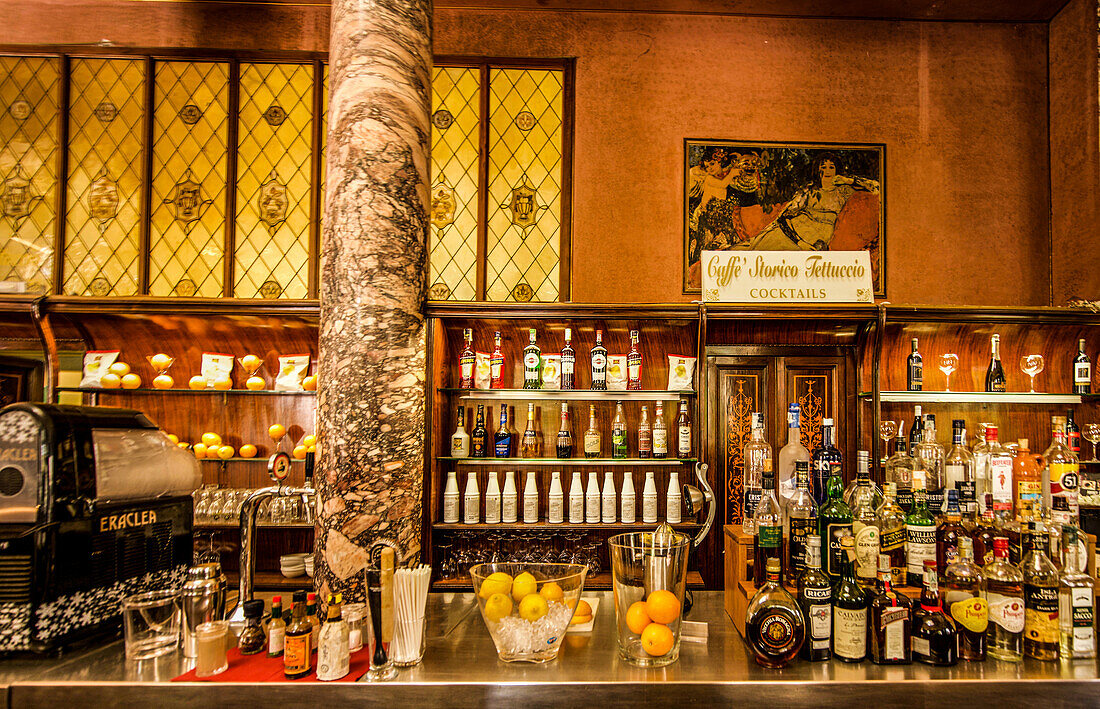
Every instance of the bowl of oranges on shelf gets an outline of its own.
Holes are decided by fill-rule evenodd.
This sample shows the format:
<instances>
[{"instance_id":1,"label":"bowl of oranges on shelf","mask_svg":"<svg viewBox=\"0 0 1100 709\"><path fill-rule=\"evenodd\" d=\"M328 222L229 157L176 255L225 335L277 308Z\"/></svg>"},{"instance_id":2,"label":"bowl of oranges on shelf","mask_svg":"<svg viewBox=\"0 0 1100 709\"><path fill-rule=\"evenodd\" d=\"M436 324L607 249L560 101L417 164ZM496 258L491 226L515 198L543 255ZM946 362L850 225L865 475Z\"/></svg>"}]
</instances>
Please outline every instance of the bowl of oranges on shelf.
<instances>
[{"instance_id":1,"label":"bowl of oranges on shelf","mask_svg":"<svg viewBox=\"0 0 1100 709\"><path fill-rule=\"evenodd\" d=\"M541 663L555 659L571 622L577 611L588 566L576 564L483 563L470 568L473 587L482 616L501 660L507 662L521 661Z\"/></svg>"}]
</instances>

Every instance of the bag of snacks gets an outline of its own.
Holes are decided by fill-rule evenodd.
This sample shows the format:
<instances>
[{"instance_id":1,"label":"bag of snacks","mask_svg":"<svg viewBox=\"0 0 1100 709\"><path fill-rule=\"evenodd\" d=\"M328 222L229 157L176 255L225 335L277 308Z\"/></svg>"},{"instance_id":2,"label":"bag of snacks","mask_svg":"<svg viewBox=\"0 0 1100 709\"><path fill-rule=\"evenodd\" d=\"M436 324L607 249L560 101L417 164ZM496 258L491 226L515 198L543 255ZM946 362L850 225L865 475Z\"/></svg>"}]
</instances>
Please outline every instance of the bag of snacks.
<instances>
[{"instance_id":1,"label":"bag of snacks","mask_svg":"<svg viewBox=\"0 0 1100 709\"><path fill-rule=\"evenodd\" d=\"M693 390L693 379L697 358L680 355L668 355L669 366L667 390L672 391L682 391Z\"/></svg>"},{"instance_id":2,"label":"bag of snacks","mask_svg":"<svg viewBox=\"0 0 1100 709\"><path fill-rule=\"evenodd\" d=\"M561 358L560 354L552 354L548 355L542 355L542 389L559 389L561 380Z\"/></svg>"},{"instance_id":3,"label":"bag of snacks","mask_svg":"<svg viewBox=\"0 0 1100 709\"><path fill-rule=\"evenodd\" d=\"M278 356L279 368L274 387L275 391L299 391L303 389L302 382L309 368L310 354Z\"/></svg>"},{"instance_id":4,"label":"bag of snacks","mask_svg":"<svg viewBox=\"0 0 1100 709\"><path fill-rule=\"evenodd\" d=\"M120 354L118 350L111 351L89 351L85 353L83 360L83 375L79 387L102 388L101 377L108 372L110 365L114 363Z\"/></svg>"},{"instance_id":5,"label":"bag of snacks","mask_svg":"<svg viewBox=\"0 0 1100 709\"><path fill-rule=\"evenodd\" d=\"M491 357L490 353L480 352L476 352L475 371L475 389L489 389L491 380Z\"/></svg>"},{"instance_id":6,"label":"bag of snacks","mask_svg":"<svg viewBox=\"0 0 1100 709\"><path fill-rule=\"evenodd\" d=\"M627 355L609 355L607 365L607 389L612 390L625 391L627 388L628 377L627 360Z\"/></svg>"},{"instance_id":7,"label":"bag of snacks","mask_svg":"<svg viewBox=\"0 0 1100 709\"><path fill-rule=\"evenodd\" d=\"M234 362L233 356L229 354L224 354L204 352L202 356L200 371L200 376L205 380L207 388L215 388L215 383L226 378L230 378Z\"/></svg>"}]
</instances>

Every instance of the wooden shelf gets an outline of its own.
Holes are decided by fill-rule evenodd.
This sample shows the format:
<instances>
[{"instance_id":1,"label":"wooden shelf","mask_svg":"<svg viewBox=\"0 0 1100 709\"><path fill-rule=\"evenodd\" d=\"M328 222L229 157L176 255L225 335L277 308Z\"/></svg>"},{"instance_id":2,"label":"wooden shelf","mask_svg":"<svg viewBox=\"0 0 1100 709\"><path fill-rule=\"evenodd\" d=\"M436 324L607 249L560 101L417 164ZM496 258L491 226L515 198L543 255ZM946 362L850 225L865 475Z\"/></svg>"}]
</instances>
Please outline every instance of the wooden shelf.
<instances>
[{"instance_id":1,"label":"wooden shelf","mask_svg":"<svg viewBox=\"0 0 1100 709\"><path fill-rule=\"evenodd\" d=\"M257 456L250 458L234 457L226 459L216 458L202 458L198 460L203 463L261 463L268 464L269 457L263 457ZM303 459L296 459L292 458L290 463L294 464L307 462Z\"/></svg>"},{"instance_id":2,"label":"wooden shelf","mask_svg":"<svg viewBox=\"0 0 1100 709\"><path fill-rule=\"evenodd\" d=\"M472 584L469 576L452 579L438 579L432 582L433 590L472 590ZM602 572L585 578L585 589L609 589L612 585L612 576L610 572ZM688 571L686 579L687 588L704 588L704 583L699 571Z\"/></svg>"},{"instance_id":3,"label":"wooden shelf","mask_svg":"<svg viewBox=\"0 0 1100 709\"><path fill-rule=\"evenodd\" d=\"M172 388L168 389L140 388L131 389L117 388L112 389L96 387L57 387L56 392L73 392L85 394L123 394L162 395L177 394L207 396L220 395L284 396L316 396L317 391L288 391L231 389L227 390L207 389L191 390L193 389Z\"/></svg>"},{"instance_id":4,"label":"wooden shelf","mask_svg":"<svg viewBox=\"0 0 1100 709\"><path fill-rule=\"evenodd\" d=\"M277 571L255 571L253 578L253 587L254 591L288 590L314 590L314 580L305 574L294 578L287 578ZM226 574L228 587L234 590L239 587L239 574L231 572Z\"/></svg>"},{"instance_id":5,"label":"wooden shelf","mask_svg":"<svg viewBox=\"0 0 1100 709\"><path fill-rule=\"evenodd\" d=\"M311 530L315 529L315 525L305 523L283 524L259 523L255 526L260 530L300 530L307 529ZM220 523L204 523L193 525L193 529L197 532L205 531L209 532L218 531L232 531L239 530L239 524L231 523L224 524Z\"/></svg>"},{"instance_id":6,"label":"wooden shelf","mask_svg":"<svg viewBox=\"0 0 1100 709\"><path fill-rule=\"evenodd\" d=\"M631 458L622 459L608 458L571 458L567 459L551 458L459 458L440 456L436 460L443 462L456 462L462 464L481 466L512 466L535 465L588 466L648 466L652 467L671 466L697 462L698 458L680 459L675 458L657 459L649 458L645 459Z\"/></svg>"},{"instance_id":7,"label":"wooden shelf","mask_svg":"<svg viewBox=\"0 0 1100 709\"><path fill-rule=\"evenodd\" d=\"M576 401L600 401L604 400L625 401L677 401L682 398L697 396L694 390L671 391L667 390L563 390L541 389L473 389L441 388L440 393L457 394L458 400L486 400L490 401L537 400Z\"/></svg>"},{"instance_id":8,"label":"wooden shelf","mask_svg":"<svg viewBox=\"0 0 1100 709\"><path fill-rule=\"evenodd\" d=\"M1091 399L1093 395L1019 392L991 393L986 392L882 391L879 399L883 403L946 404L1021 404L1066 405L1080 404L1086 398ZM860 399L873 400L873 392L860 392Z\"/></svg>"},{"instance_id":9,"label":"wooden shelf","mask_svg":"<svg viewBox=\"0 0 1100 709\"><path fill-rule=\"evenodd\" d=\"M541 520L534 524L521 523L473 524L436 522L432 524L433 530L446 531L471 531L480 532L503 531L559 532L566 533L573 531L630 531L635 530L650 531L656 528L660 522L654 523L637 522L633 523L549 523L545 520ZM701 527L700 523L692 521L670 525L676 530L693 531Z\"/></svg>"}]
</instances>

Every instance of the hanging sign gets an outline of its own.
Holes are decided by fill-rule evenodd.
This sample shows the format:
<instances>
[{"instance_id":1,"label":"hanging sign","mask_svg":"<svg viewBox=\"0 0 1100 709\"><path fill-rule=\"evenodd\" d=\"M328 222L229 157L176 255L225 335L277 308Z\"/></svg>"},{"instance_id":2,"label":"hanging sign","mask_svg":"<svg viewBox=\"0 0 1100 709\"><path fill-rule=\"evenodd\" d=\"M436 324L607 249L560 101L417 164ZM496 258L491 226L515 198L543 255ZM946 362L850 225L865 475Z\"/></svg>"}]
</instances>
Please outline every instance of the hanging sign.
<instances>
[{"instance_id":1,"label":"hanging sign","mask_svg":"<svg viewBox=\"0 0 1100 709\"><path fill-rule=\"evenodd\" d=\"M708 302L766 303L873 303L872 275L868 251L702 251L702 298Z\"/></svg>"}]
</instances>

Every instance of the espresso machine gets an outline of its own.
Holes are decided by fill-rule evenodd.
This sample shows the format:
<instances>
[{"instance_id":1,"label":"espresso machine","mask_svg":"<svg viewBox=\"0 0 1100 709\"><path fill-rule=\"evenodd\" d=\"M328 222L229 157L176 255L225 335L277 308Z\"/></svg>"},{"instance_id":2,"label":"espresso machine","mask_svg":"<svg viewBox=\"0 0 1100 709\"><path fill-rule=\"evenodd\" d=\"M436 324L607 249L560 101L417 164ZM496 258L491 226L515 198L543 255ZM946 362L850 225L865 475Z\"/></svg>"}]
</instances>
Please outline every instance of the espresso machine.
<instances>
[{"instance_id":1,"label":"espresso machine","mask_svg":"<svg viewBox=\"0 0 1100 709\"><path fill-rule=\"evenodd\" d=\"M194 456L176 445L142 413L127 409L22 403L0 408L0 652L55 652L75 643L118 632L123 597L146 590L180 587L192 557L192 491L201 485L200 465Z\"/></svg>"}]
</instances>

